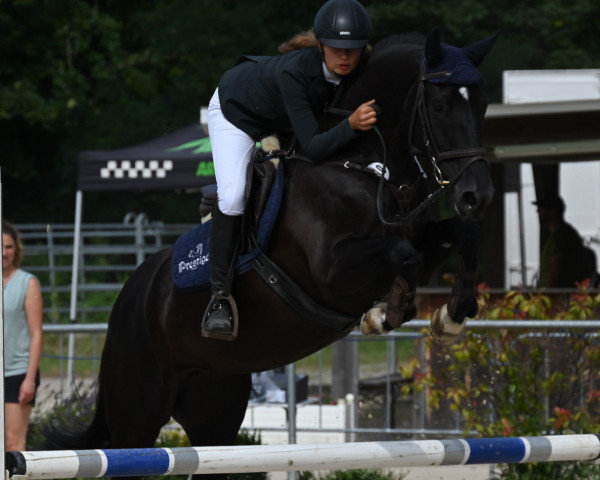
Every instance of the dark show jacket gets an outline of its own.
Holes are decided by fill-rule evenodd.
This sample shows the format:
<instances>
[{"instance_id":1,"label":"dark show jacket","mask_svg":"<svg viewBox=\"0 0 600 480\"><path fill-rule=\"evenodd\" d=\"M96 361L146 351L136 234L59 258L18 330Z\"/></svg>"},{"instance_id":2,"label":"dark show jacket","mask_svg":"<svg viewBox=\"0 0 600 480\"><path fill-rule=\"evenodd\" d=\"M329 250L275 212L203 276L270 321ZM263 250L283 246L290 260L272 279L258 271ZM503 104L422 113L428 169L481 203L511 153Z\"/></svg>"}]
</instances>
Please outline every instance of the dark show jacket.
<instances>
[{"instance_id":1,"label":"dark show jacket","mask_svg":"<svg viewBox=\"0 0 600 480\"><path fill-rule=\"evenodd\" d=\"M243 57L242 61L224 74L218 88L222 112L227 120L257 141L274 133L291 127L296 135L305 155L316 161L324 160L332 153L358 136L351 128L348 119L344 119L332 129L321 132L316 117L333 98L333 86L324 79L322 54L317 48L306 48L277 56L269 57Z\"/></svg>"}]
</instances>

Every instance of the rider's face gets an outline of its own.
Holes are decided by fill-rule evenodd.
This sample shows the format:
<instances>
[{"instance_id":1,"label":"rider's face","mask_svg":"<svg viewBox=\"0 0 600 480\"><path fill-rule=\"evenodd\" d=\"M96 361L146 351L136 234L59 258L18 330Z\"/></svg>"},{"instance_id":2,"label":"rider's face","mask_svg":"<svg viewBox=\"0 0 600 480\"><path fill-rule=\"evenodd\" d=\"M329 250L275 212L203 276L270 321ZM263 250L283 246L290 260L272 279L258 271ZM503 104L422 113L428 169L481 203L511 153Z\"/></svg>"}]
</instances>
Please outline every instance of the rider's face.
<instances>
[{"instance_id":1,"label":"rider's face","mask_svg":"<svg viewBox=\"0 0 600 480\"><path fill-rule=\"evenodd\" d=\"M332 73L339 76L344 76L349 74L356 69L360 61L362 49L351 49L335 48L322 45L324 59L327 69Z\"/></svg>"}]
</instances>

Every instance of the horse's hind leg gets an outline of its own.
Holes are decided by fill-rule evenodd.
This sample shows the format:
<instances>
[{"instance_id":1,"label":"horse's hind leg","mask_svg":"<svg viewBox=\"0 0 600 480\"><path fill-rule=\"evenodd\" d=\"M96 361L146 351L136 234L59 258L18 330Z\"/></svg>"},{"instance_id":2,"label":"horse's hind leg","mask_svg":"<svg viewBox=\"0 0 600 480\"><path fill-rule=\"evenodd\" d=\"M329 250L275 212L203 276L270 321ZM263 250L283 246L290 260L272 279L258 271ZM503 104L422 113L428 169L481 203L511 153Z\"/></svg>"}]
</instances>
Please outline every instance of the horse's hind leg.
<instances>
[{"instance_id":1,"label":"horse's hind leg","mask_svg":"<svg viewBox=\"0 0 600 480\"><path fill-rule=\"evenodd\" d=\"M111 448L149 448L154 446L162 428L170 419L169 402L168 398L169 394L164 387L160 386L156 378L149 378L147 383L140 385L130 378L128 383L120 383L120 388L109 388L104 392L105 404L110 404L110 409L106 409L106 416L107 424L111 433ZM136 370L130 377L143 377L142 370Z\"/></svg>"},{"instance_id":2,"label":"horse's hind leg","mask_svg":"<svg viewBox=\"0 0 600 480\"><path fill-rule=\"evenodd\" d=\"M173 417L183 428L193 446L212 446L233 445L243 421L251 389L251 374L233 375L204 375L197 373L192 373L179 383ZM224 479L226 475L211 475L204 474L192 476L198 480Z\"/></svg>"},{"instance_id":3,"label":"horse's hind leg","mask_svg":"<svg viewBox=\"0 0 600 480\"><path fill-rule=\"evenodd\" d=\"M173 418L180 423L188 436L193 446L208 446L231 445L235 443L236 437L244 417L251 389L251 374L229 375L217 375L192 373L179 383L173 414Z\"/></svg>"}]
</instances>

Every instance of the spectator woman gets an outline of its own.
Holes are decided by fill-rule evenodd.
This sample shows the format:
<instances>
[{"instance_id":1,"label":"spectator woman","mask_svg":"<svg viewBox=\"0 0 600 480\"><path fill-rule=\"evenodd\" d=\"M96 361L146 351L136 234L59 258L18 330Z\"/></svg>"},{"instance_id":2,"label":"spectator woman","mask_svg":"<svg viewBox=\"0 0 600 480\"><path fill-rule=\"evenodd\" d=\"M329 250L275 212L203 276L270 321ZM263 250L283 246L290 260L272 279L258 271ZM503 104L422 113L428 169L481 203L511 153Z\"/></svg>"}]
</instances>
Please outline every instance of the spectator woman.
<instances>
[{"instance_id":1,"label":"spectator woman","mask_svg":"<svg viewBox=\"0 0 600 480\"><path fill-rule=\"evenodd\" d=\"M24 451L26 447L26 439L30 415L35 404L36 392L39 385L39 364L42 348L42 327L43 303L40 285L36 277L19 268L23 257L23 247L17 229L6 221L2 225L4 323L5 400L5 438L7 451Z\"/></svg>"}]
</instances>

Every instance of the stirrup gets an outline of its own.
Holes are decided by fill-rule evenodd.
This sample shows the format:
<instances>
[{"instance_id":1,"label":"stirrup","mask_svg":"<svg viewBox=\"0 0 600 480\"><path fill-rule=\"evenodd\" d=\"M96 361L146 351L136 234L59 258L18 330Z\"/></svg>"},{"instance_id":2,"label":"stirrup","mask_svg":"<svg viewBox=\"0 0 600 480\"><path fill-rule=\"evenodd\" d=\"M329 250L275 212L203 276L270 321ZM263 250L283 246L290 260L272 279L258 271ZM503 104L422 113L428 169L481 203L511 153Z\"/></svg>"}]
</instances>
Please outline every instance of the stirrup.
<instances>
[{"instance_id":1,"label":"stirrup","mask_svg":"<svg viewBox=\"0 0 600 480\"><path fill-rule=\"evenodd\" d=\"M224 295L219 291L212 296L205 311L202 320L201 331L202 337L211 338L229 341L235 340L237 338L238 328L238 314L237 305L232 295ZM227 302L230 308L231 314L232 332L229 334L216 333L208 331L205 327L205 325L211 311L215 308L215 304L219 302Z\"/></svg>"}]
</instances>

